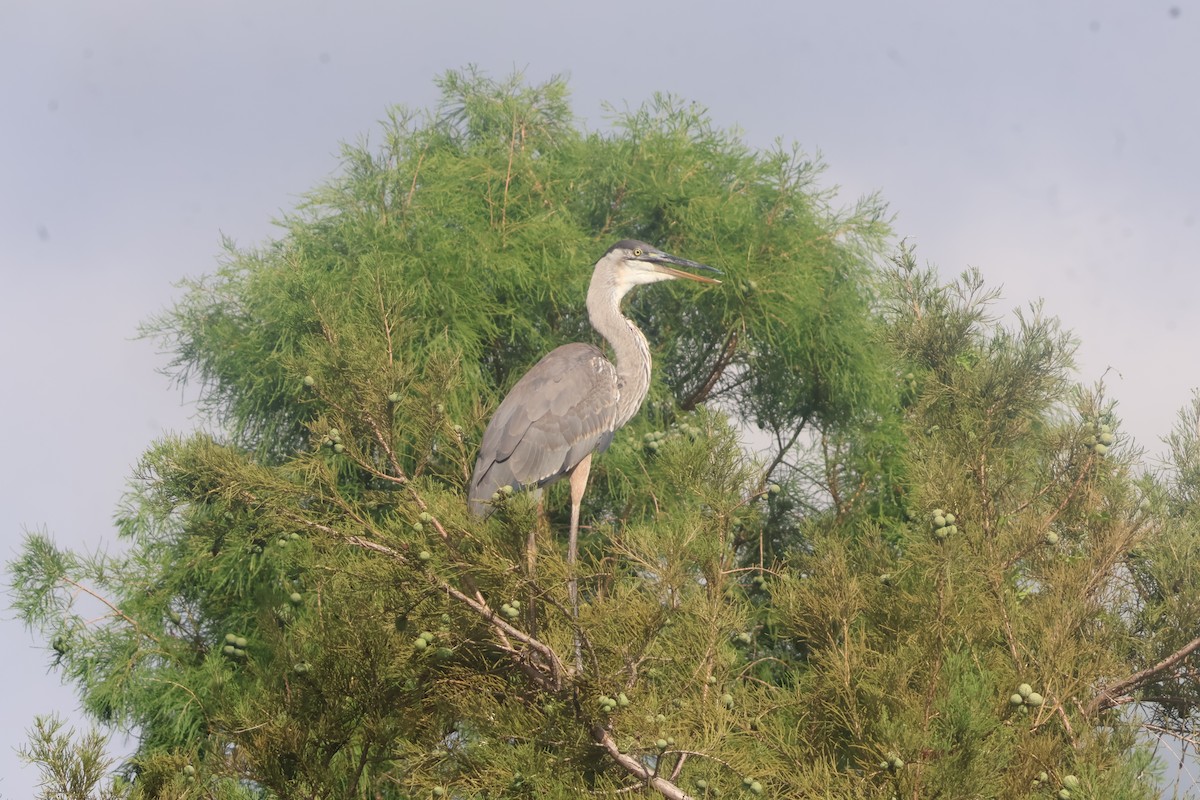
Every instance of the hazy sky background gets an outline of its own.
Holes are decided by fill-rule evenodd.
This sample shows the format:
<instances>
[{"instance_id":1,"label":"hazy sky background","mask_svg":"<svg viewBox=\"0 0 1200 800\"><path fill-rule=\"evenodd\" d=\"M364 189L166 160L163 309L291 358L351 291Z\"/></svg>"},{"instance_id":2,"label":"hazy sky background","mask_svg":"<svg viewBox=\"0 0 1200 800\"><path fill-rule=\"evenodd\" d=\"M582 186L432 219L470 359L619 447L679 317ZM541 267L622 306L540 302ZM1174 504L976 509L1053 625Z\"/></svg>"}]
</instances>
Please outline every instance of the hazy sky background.
<instances>
[{"instance_id":1,"label":"hazy sky background","mask_svg":"<svg viewBox=\"0 0 1200 800\"><path fill-rule=\"evenodd\" d=\"M221 233L249 246L275 235L270 221L338 167L338 144L372 131L391 103L428 108L438 99L433 77L475 63L498 79L522 69L531 82L568 73L576 111L592 130L606 127L603 103L636 106L659 90L706 105L717 125L740 127L750 145L767 147L778 137L823 154L844 202L879 189L897 216L894 228L947 276L977 265L1014 307L1039 298L1083 340L1080 377L1090 382L1104 375L1127 431L1153 451L1200 380L1195 344L1200 337L1200 1L1014 0L1007 2L681 2L331 2L219 0L190 4L126 0L0 0L0 371L6 455L0 462L0 557L12 559L24 529L48 528L62 544L96 550L114 546L111 516L132 467L154 437L195 427L193 412L154 370L165 362L150 343L132 340L139 324L178 298L175 281L213 271ZM14 756L35 714L76 708L75 697L46 672L48 656L2 605L0 631L6 646L0 669L0 798L30 798L37 775Z\"/></svg>"}]
</instances>

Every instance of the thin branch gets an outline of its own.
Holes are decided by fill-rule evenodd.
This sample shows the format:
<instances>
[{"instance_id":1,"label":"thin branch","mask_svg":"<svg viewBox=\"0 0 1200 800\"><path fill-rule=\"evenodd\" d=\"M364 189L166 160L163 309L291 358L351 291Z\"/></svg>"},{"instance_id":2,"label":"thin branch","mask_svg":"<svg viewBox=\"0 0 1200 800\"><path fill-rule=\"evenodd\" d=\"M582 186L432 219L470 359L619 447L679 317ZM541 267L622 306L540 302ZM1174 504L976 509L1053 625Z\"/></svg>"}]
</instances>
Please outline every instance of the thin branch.
<instances>
[{"instance_id":1,"label":"thin branch","mask_svg":"<svg viewBox=\"0 0 1200 800\"><path fill-rule=\"evenodd\" d=\"M533 636L501 619L478 593L473 598L430 572L430 579L439 589L472 609L487 621L498 633L524 644L541 655L551 672L550 680L542 679L542 688L556 692L562 690L562 676L567 673L562 661L551 647ZM377 552L399 561L408 561L404 554L388 546L366 538L352 535L345 538L350 544ZM514 648L509 650L513 655L517 654Z\"/></svg>"},{"instance_id":2,"label":"thin branch","mask_svg":"<svg viewBox=\"0 0 1200 800\"><path fill-rule=\"evenodd\" d=\"M369 427L375 439L386 455L394 476L391 480L398 483L406 483L408 478L390 442L390 437L385 436L373 416L364 411L361 415L352 414L343 406L321 391L318 386L317 394L324 402L344 416L348 421L357 417ZM314 313L319 321L323 336L334 350L338 350L338 340L335 333L325 320L314 299L312 303ZM375 470L371 470L374 474L379 475Z\"/></svg>"},{"instance_id":3,"label":"thin branch","mask_svg":"<svg viewBox=\"0 0 1200 800\"><path fill-rule=\"evenodd\" d=\"M994 511L994 499L989 484L989 468L987 456L988 452L987 445L980 448L978 464L975 471L981 497L982 511L980 518L982 532L985 538L989 538L993 535L992 524L995 516Z\"/></svg>"},{"instance_id":4,"label":"thin branch","mask_svg":"<svg viewBox=\"0 0 1200 800\"><path fill-rule=\"evenodd\" d=\"M1179 739L1190 744L1196 749L1200 749L1200 738L1181 730L1175 730L1150 723L1142 723L1142 727L1153 732Z\"/></svg>"},{"instance_id":5,"label":"thin branch","mask_svg":"<svg viewBox=\"0 0 1200 800\"><path fill-rule=\"evenodd\" d=\"M501 211L501 231L503 236L506 225L506 215L509 192L512 178L514 160L516 149L518 129L518 123L514 112L506 172ZM523 141L525 133L524 126L520 125L520 133Z\"/></svg>"},{"instance_id":6,"label":"thin branch","mask_svg":"<svg viewBox=\"0 0 1200 800\"><path fill-rule=\"evenodd\" d=\"M783 460L785 456L790 450L806 427L810 418L810 414L806 413L801 419L799 424L786 445L783 445L778 434L775 439L780 446L778 453L764 471L763 475L770 476Z\"/></svg>"},{"instance_id":7,"label":"thin branch","mask_svg":"<svg viewBox=\"0 0 1200 800\"><path fill-rule=\"evenodd\" d=\"M403 483L409 480L391 444L390 437L386 437L372 415L364 411L361 416L371 430L377 442L383 450L395 477L395 482Z\"/></svg>"},{"instance_id":8,"label":"thin branch","mask_svg":"<svg viewBox=\"0 0 1200 800\"><path fill-rule=\"evenodd\" d=\"M738 332L735 328L728 335L721 353L705 381L687 398L681 404L681 410L690 411L707 398L724 372L731 362L736 352L739 339Z\"/></svg>"},{"instance_id":9,"label":"thin branch","mask_svg":"<svg viewBox=\"0 0 1200 800\"><path fill-rule=\"evenodd\" d=\"M409 209L418 184L418 176L426 153L429 147L429 143L427 142L419 154L417 163L413 171L412 181L404 203L403 209L406 213Z\"/></svg>"},{"instance_id":10,"label":"thin branch","mask_svg":"<svg viewBox=\"0 0 1200 800\"><path fill-rule=\"evenodd\" d=\"M1065 732L1073 744L1076 742L1072 727L1068 716L1064 708L1060 703L1056 703L1055 709L1063 724Z\"/></svg>"},{"instance_id":11,"label":"thin branch","mask_svg":"<svg viewBox=\"0 0 1200 800\"><path fill-rule=\"evenodd\" d=\"M674 751L680 755L668 779L674 782L677 780L680 773L690 754L689 752L681 751Z\"/></svg>"},{"instance_id":12,"label":"thin branch","mask_svg":"<svg viewBox=\"0 0 1200 800\"><path fill-rule=\"evenodd\" d=\"M1025 666L1020 657L1015 635L1012 626L1007 607L1004 601L1004 594L1001 589L1000 578L994 575L989 582L989 589L995 600L1000 613L1005 637L1015 669L1020 672Z\"/></svg>"},{"instance_id":13,"label":"thin branch","mask_svg":"<svg viewBox=\"0 0 1200 800\"><path fill-rule=\"evenodd\" d=\"M1035 543L1015 553L1003 563L1003 569L1008 570L1031 551L1041 544L1040 540L1066 508L1075 496L1083 481L1088 475L1093 462L1097 456L1091 454L1083 464L1078 475L1072 485L1056 508L1046 517L1038 532L1039 536ZM1024 510L1025 506L1020 506L1014 514Z\"/></svg>"},{"instance_id":14,"label":"thin branch","mask_svg":"<svg viewBox=\"0 0 1200 800\"><path fill-rule=\"evenodd\" d=\"M374 477L401 486L407 485L409 481L405 476L396 476L378 469L373 466L364 458L358 458L350 455L355 464Z\"/></svg>"},{"instance_id":15,"label":"thin branch","mask_svg":"<svg viewBox=\"0 0 1200 800\"><path fill-rule=\"evenodd\" d=\"M151 634L144 632L138 622L126 614L105 597L90 588L67 577L60 579L65 583L88 595L102 603L106 606L117 616L125 621L132 626L137 633L146 637L158 643L159 639Z\"/></svg>"},{"instance_id":16,"label":"thin branch","mask_svg":"<svg viewBox=\"0 0 1200 800\"><path fill-rule=\"evenodd\" d=\"M387 343L387 352L389 365L394 363L394 352L392 332L393 328L388 311L384 302L383 291L379 273L377 270L374 277L376 293L378 299L382 325Z\"/></svg>"}]
</instances>

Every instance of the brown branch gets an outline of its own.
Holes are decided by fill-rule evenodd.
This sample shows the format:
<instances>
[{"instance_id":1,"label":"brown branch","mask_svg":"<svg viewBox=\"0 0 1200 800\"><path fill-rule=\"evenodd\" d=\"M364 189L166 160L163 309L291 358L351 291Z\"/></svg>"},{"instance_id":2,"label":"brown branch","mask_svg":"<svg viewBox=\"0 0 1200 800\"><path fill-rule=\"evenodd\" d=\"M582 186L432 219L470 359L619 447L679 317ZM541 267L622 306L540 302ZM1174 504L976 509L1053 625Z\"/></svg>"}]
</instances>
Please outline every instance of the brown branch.
<instances>
[{"instance_id":1,"label":"brown branch","mask_svg":"<svg viewBox=\"0 0 1200 800\"><path fill-rule=\"evenodd\" d=\"M689 757L690 753L682 751L677 751L679 756L669 778L670 781L675 782L682 770L682 769Z\"/></svg>"},{"instance_id":2,"label":"brown branch","mask_svg":"<svg viewBox=\"0 0 1200 800\"><path fill-rule=\"evenodd\" d=\"M838 520L844 516L844 511L836 468L832 466L832 459L830 451L828 436L822 433L821 438L822 457L825 469L826 481L825 489L829 494L837 513Z\"/></svg>"},{"instance_id":3,"label":"brown branch","mask_svg":"<svg viewBox=\"0 0 1200 800\"><path fill-rule=\"evenodd\" d=\"M339 532L335 529L329 526L305 519L298 515L287 512L282 512L283 517L299 525L316 530L331 536L340 536ZM254 495L249 495L252 499Z\"/></svg>"},{"instance_id":4,"label":"brown branch","mask_svg":"<svg viewBox=\"0 0 1200 800\"><path fill-rule=\"evenodd\" d=\"M981 532L985 538L991 538L993 533L992 526L992 521L994 517L994 499L990 489L988 476L989 470L987 455L987 446L982 446L979 455L979 461L976 471L981 498L982 509L981 520Z\"/></svg>"},{"instance_id":5,"label":"brown branch","mask_svg":"<svg viewBox=\"0 0 1200 800\"><path fill-rule=\"evenodd\" d=\"M383 289L380 280L380 274L376 270L375 277L375 287L380 309L381 319L387 343L387 352L389 365L394 364L394 353L392 333L392 325L388 311L384 302Z\"/></svg>"},{"instance_id":6,"label":"brown branch","mask_svg":"<svg viewBox=\"0 0 1200 800\"><path fill-rule=\"evenodd\" d=\"M599 233L606 234L612 229L614 212L620 209L627 190L627 183L617 187L614 191L612 200L608 204L605 221Z\"/></svg>"},{"instance_id":7,"label":"brown branch","mask_svg":"<svg viewBox=\"0 0 1200 800\"><path fill-rule=\"evenodd\" d=\"M441 590L478 613L493 627L506 650L515 657L519 654L508 643L509 638L519 641L542 657L550 672L549 676L533 668L524 671L545 689L559 693L563 687L563 676L568 673L563 662L552 648L534 637L499 618L480 596L472 597L431 573L430 580ZM606 751L616 764L670 800L694 800L688 794L671 780L661 777L635 757L622 753L608 731L600 725L594 725L590 731L593 740ZM355 546L374 551L397 560L406 560L403 554L384 544L358 536L347 536L346 541Z\"/></svg>"},{"instance_id":8,"label":"brown branch","mask_svg":"<svg viewBox=\"0 0 1200 800\"><path fill-rule=\"evenodd\" d=\"M1056 717L1060 720L1064 727L1064 731L1073 747L1078 747L1078 741L1075 736L1069 717L1063 704L1055 700L1047 693L1046 703L1037 710L1037 717L1029 729L1031 733L1036 732Z\"/></svg>"},{"instance_id":9,"label":"brown branch","mask_svg":"<svg viewBox=\"0 0 1200 800\"><path fill-rule=\"evenodd\" d=\"M65 583L88 595L102 603L106 606L117 616L125 621L132 626L138 635L143 635L157 643L159 640L151 634L143 631L137 621L130 617L110 601L102 595L88 587L64 576L61 580Z\"/></svg>"},{"instance_id":10,"label":"brown branch","mask_svg":"<svg viewBox=\"0 0 1200 800\"><path fill-rule=\"evenodd\" d=\"M1200 738L1185 730L1173 730L1169 728L1149 723L1142 723L1142 727L1153 732L1176 738L1186 742L1196 749L1200 749Z\"/></svg>"},{"instance_id":11,"label":"brown branch","mask_svg":"<svg viewBox=\"0 0 1200 800\"><path fill-rule=\"evenodd\" d=\"M406 213L409 209L418 184L418 177L422 164L424 158L429 146L427 141L418 157L417 163L413 171L412 181L404 203L403 209Z\"/></svg>"},{"instance_id":12,"label":"brown branch","mask_svg":"<svg viewBox=\"0 0 1200 800\"><path fill-rule=\"evenodd\" d=\"M681 403L681 409L685 411L691 411L708 397L725 370L731 362L736 352L739 337L736 329L729 332L722 351L710 373L700 387Z\"/></svg>"},{"instance_id":13,"label":"brown branch","mask_svg":"<svg viewBox=\"0 0 1200 800\"><path fill-rule=\"evenodd\" d=\"M945 639L946 605L946 584L948 580L947 567L944 562L938 570L936 591L937 599L937 607L934 633L937 645L933 661L928 670L930 677L924 700L922 732L927 735L931 721L934 716L934 703L941 674L943 658L946 648Z\"/></svg>"},{"instance_id":14,"label":"brown branch","mask_svg":"<svg viewBox=\"0 0 1200 800\"><path fill-rule=\"evenodd\" d=\"M449 534L438 518L434 515L431 520L434 526L436 531L443 540L449 540ZM411 490L411 494L420 511L428 512L428 506L418 493L414 490Z\"/></svg>"},{"instance_id":15,"label":"brown branch","mask_svg":"<svg viewBox=\"0 0 1200 800\"><path fill-rule=\"evenodd\" d=\"M775 457L765 470L763 474L769 477L783 460L785 456L790 450L806 427L810 418L810 414L806 413L801 419L799 424L786 445L783 445L777 433L776 440L781 447Z\"/></svg>"},{"instance_id":16,"label":"brown branch","mask_svg":"<svg viewBox=\"0 0 1200 800\"><path fill-rule=\"evenodd\" d=\"M406 477L402 476L398 477L389 473L383 471L373 466L364 458L351 457L358 466L371 475L382 480L402 486L408 485L409 481Z\"/></svg>"},{"instance_id":17,"label":"brown branch","mask_svg":"<svg viewBox=\"0 0 1200 800\"><path fill-rule=\"evenodd\" d=\"M1066 494L1058 505L1044 521L1039 530L1039 540L1014 554L1004 562L1003 569L1007 570L1034 549L1041 544L1040 537L1045 534L1074 498L1082 483L1089 473L1092 464L1096 457L1093 453L1087 459L1082 466L1079 474ZM1017 508L1014 514L1024 510L1024 506Z\"/></svg>"},{"instance_id":18,"label":"brown branch","mask_svg":"<svg viewBox=\"0 0 1200 800\"><path fill-rule=\"evenodd\" d=\"M1073 745L1076 741L1069 718L1061 703L1056 703L1055 709L1063 724L1066 733Z\"/></svg>"},{"instance_id":19,"label":"brown branch","mask_svg":"<svg viewBox=\"0 0 1200 800\"><path fill-rule=\"evenodd\" d=\"M518 126L515 111L510 138L510 143L502 201L501 216L501 231L503 235L506 224L506 217L507 205L512 176L513 166L517 142ZM524 139L525 132L523 124L520 128L521 139Z\"/></svg>"},{"instance_id":20,"label":"brown branch","mask_svg":"<svg viewBox=\"0 0 1200 800\"><path fill-rule=\"evenodd\" d=\"M1020 672L1025 666L1020 657L1015 636L1002 590L999 576L994 576L989 582L989 589L996 601L1001 617L1005 638L1008 645L1015 669Z\"/></svg>"},{"instance_id":21,"label":"brown branch","mask_svg":"<svg viewBox=\"0 0 1200 800\"><path fill-rule=\"evenodd\" d=\"M374 435L377 442L385 453L394 475L396 482L405 483L408 479L404 470L394 450L391 445L390 438L385 436L372 415L365 412L361 415Z\"/></svg>"},{"instance_id":22,"label":"brown branch","mask_svg":"<svg viewBox=\"0 0 1200 800\"><path fill-rule=\"evenodd\" d=\"M657 775L634 756L622 753L608 731L599 725L594 725L591 730L592 739L604 749L617 764L634 776L645 781L646 785L658 792L669 800L692 800L691 796L670 780Z\"/></svg>"},{"instance_id":23,"label":"brown branch","mask_svg":"<svg viewBox=\"0 0 1200 800\"><path fill-rule=\"evenodd\" d=\"M1119 705L1121 696L1132 690L1144 685L1176 666L1200 647L1200 637L1197 637L1156 664L1106 686L1096 695L1087 708L1088 715Z\"/></svg>"},{"instance_id":24,"label":"brown branch","mask_svg":"<svg viewBox=\"0 0 1200 800\"><path fill-rule=\"evenodd\" d=\"M373 417L365 413L357 419L366 423L371 430L376 442L380 445L387 457L388 463L394 474L389 474L370 465L365 458L354 458L355 463L376 477L402 485L407 484L409 480L388 440L384 435ZM346 407L334 400L329 396L317 390L317 394L323 401L340 414L348 421L354 420L357 415L350 413Z\"/></svg>"},{"instance_id":25,"label":"brown branch","mask_svg":"<svg viewBox=\"0 0 1200 800\"><path fill-rule=\"evenodd\" d=\"M501 619L478 593L473 598L430 572L430 579L439 589L469 607L481 616L496 630L497 634L522 643L539 654L548 666L551 674L548 679L541 675L538 679L544 689L555 692L562 691L562 678L567 672L561 660L551 647L538 639ZM407 561L402 553L384 544L358 536L346 536L346 541L353 545L374 551L400 561ZM504 648L513 655L519 655L510 645Z\"/></svg>"}]
</instances>

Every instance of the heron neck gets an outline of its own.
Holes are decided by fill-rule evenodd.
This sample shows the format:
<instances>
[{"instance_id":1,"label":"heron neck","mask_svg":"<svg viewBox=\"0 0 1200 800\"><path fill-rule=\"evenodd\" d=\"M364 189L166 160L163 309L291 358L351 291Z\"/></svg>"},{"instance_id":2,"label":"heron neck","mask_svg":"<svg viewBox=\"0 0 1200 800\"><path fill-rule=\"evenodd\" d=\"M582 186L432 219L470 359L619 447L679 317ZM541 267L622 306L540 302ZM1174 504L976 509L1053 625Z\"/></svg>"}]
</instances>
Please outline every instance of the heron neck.
<instances>
[{"instance_id":1,"label":"heron neck","mask_svg":"<svg viewBox=\"0 0 1200 800\"><path fill-rule=\"evenodd\" d=\"M636 414L648 392L651 373L651 356L646 338L633 322L621 313L620 302L629 289L610 286L600 286L593 284L589 291L587 304L591 324L609 344L613 352L618 379L619 396L615 426L620 428Z\"/></svg>"}]
</instances>

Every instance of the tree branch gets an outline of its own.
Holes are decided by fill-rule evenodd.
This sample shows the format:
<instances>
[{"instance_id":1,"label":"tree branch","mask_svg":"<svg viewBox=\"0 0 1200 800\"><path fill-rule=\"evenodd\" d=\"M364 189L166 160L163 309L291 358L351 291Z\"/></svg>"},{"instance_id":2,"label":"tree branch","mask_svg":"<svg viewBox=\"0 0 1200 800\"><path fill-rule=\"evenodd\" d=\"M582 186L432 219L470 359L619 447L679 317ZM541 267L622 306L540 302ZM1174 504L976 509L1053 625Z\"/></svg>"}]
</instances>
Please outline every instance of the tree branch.
<instances>
[{"instance_id":1,"label":"tree branch","mask_svg":"<svg viewBox=\"0 0 1200 800\"><path fill-rule=\"evenodd\" d=\"M738 332L735 328L728 334L725 344L713 368L702 384L688 397L681 404L681 409L685 411L692 411L701 402L707 398L725 370L731 362L737 348L738 340Z\"/></svg>"},{"instance_id":2,"label":"tree branch","mask_svg":"<svg viewBox=\"0 0 1200 800\"><path fill-rule=\"evenodd\" d=\"M799 424L796 428L786 445L782 443L781 437L776 432L776 441L779 446L779 451L763 473L768 478L780 464L807 426L811 415L807 412L801 419Z\"/></svg>"},{"instance_id":3,"label":"tree branch","mask_svg":"<svg viewBox=\"0 0 1200 800\"><path fill-rule=\"evenodd\" d=\"M539 654L549 668L550 676L534 671L527 672L542 688L556 692L563 690L563 678L567 673L564 663L550 646L499 618L481 597L473 598L432 573L429 577L439 588L483 617L504 640L510 638L521 642ZM589 729L593 740L606 751L616 764L670 800L693 800L686 792L670 780L659 776L633 756L621 753L616 743L605 728L598 724ZM347 536L346 541L355 546L374 551L398 560L406 560L402 553L384 544L358 536Z\"/></svg>"},{"instance_id":4,"label":"tree branch","mask_svg":"<svg viewBox=\"0 0 1200 800\"><path fill-rule=\"evenodd\" d=\"M1008 570L1021 559L1042 543L1041 539L1067 507L1078 491L1084 480L1088 475L1096 455L1090 454L1085 461L1073 483L1059 503L1040 525L1038 539L1034 540L1025 548L1015 553L1004 562L1003 569ZM1024 510L1029 505L1027 503L1018 507L1013 513L1014 515Z\"/></svg>"},{"instance_id":5,"label":"tree branch","mask_svg":"<svg viewBox=\"0 0 1200 800\"><path fill-rule=\"evenodd\" d=\"M533 636L501 619L481 596L472 597L430 572L430 579L439 589L472 609L487 621L504 640L501 645L513 655L518 655L507 640L515 640L524 644L543 658L550 671L550 676L538 678L542 688L555 693L563 689L563 677L567 672L562 661L551 647ZM382 543L351 534L344 539L352 545L377 552L399 561L408 561L404 554Z\"/></svg>"},{"instance_id":6,"label":"tree branch","mask_svg":"<svg viewBox=\"0 0 1200 800\"><path fill-rule=\"evenodd\" d=\"M628 754L621 753L616 743L608 732L601 725L594 725L591 730L592 739L602 747L617 764L636 777L645 781L648 786L654 789L669 800L692 800L691 796L673 782L656 774L634 757Z\"/></svg>"},{"instance_id":7,"label":"tree branch","mask_svg":"<svg viewBox=\"0 0 1200 800\"><path fill-rule=\"evenodd\" d=\"M1106 686L1094 697L1087 709L1088 716L1121 704L1120 698L1127 693L1152 681L1177 665L1200 648L1200 637L1197 637L1156 664L1133 674L1121 680Z\"/></svg>"},{"instance_id":8,"label":"tree branch","mask_svg":"<svg viewBox=\"0 0 1200 800\"><path fill-rule=\"evenodd\" d=\"M117 616L132 626L137 634L148 638L157 643L158 639L150 633L143 631L137 621L130 617L105 597L92 589L65 576L60 579L65 583L90 596L106 606Z\"/></svg>"}]
</instances>

